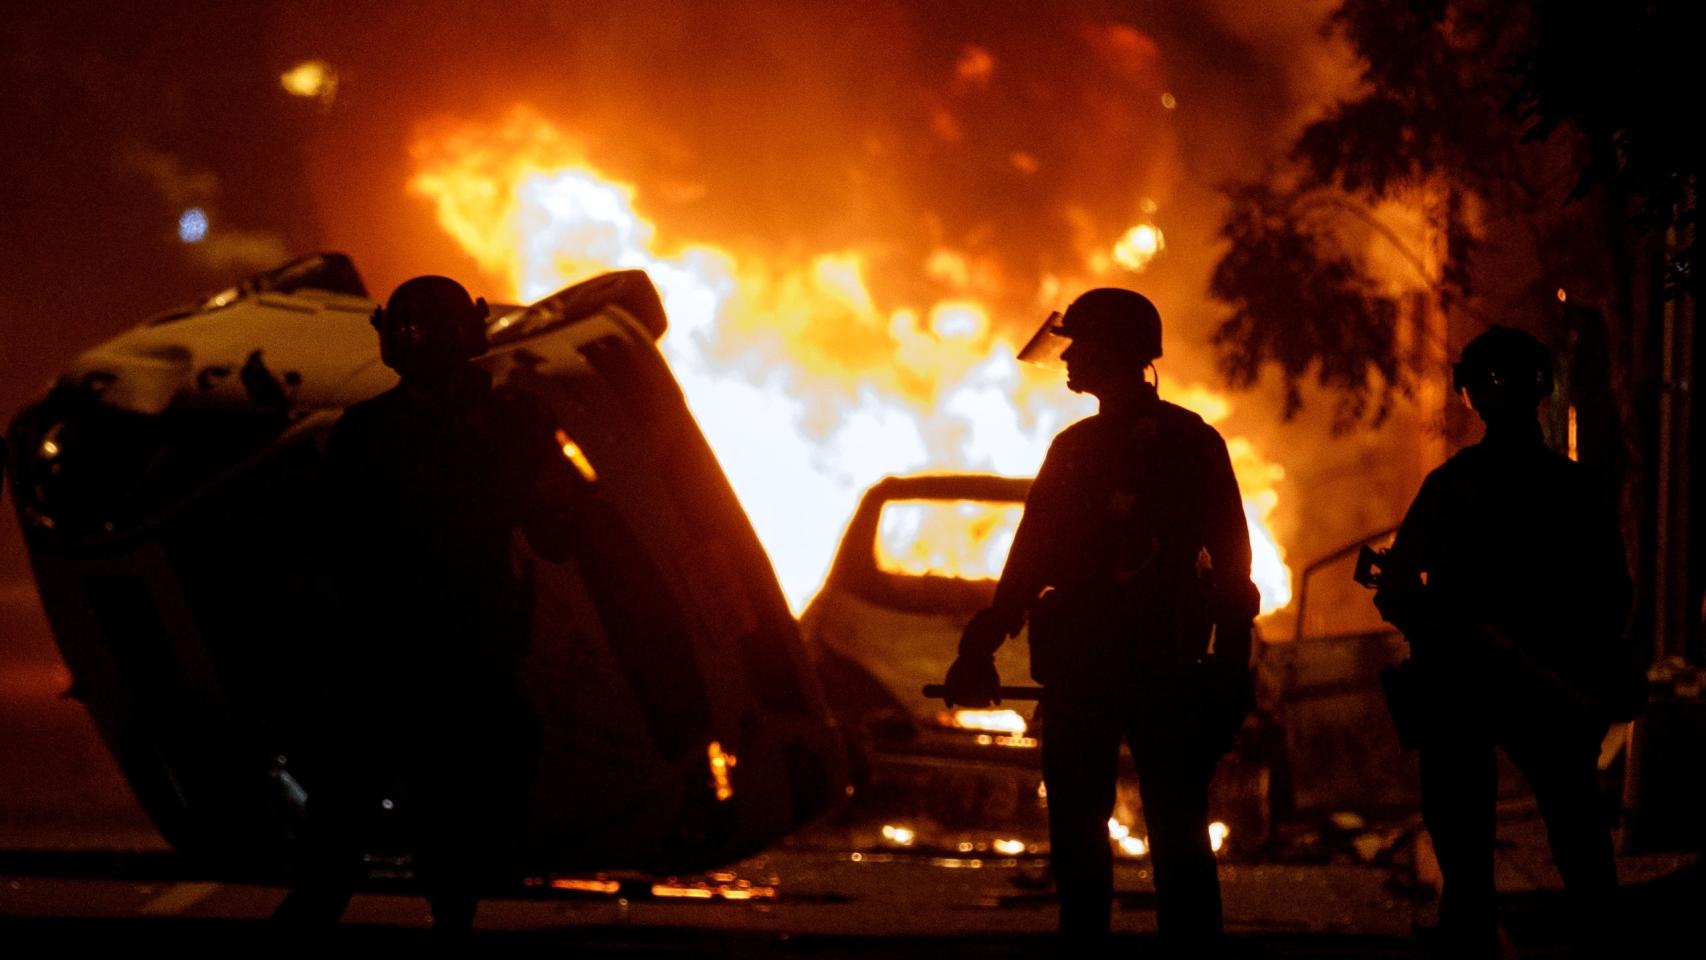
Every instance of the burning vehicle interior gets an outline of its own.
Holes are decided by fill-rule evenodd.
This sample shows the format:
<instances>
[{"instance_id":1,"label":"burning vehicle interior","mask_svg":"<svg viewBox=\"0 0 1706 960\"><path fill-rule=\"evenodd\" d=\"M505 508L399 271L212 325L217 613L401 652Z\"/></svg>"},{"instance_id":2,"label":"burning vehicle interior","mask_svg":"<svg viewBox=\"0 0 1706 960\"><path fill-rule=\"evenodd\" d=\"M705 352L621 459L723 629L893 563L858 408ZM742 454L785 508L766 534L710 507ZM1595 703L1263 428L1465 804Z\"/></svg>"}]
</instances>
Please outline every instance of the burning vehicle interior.
<instances>
[{"instance_id":1,"label":"burning vehicle interior","mask_svg":"<svg viewBox=\"0 0 1706 960\"><path fill-rule=\"evenodd\" d=\"M1012 749L1033 748L1023 704L986 710L947 710L940 700L924 697L921 686L941 680L954 657L960 632L971 615L989 603L1022 511L1029 480L985 475L888 477L868 490L850 522L824 586L802 616L802 628L843 725L869 750L997 759ZM1015 679L1029 676L1023 635L998 652L998 670ZM1034 756L1015 754L1021 763L1034 766Z\"/></svg>"},{"instance_id":2,"label":"burning vehicle interior","mask_svg":"<svg viewBox=\"0 0 1706 960\"><path fill-rule=\"evenodd\" d=\"M1007 702L985 709L952 708L922 692L925 685L939 682L954 659L961 631L970 616L990 603L1029 492L1030 479L981 474L889 476L868 489L849 523L825 583L801 618L802 631L828 696L875 796L869 803L885 819L911 824L897 841L893 827L881 834L885 846L945 845L953 853L965 842L978 852L979 829L1003 831L1016 850L1034 849L1045 836L1035 703ZM1218 851L1229 835L1247 850L1266 842L1270 825L1269 768L1279 740L1259 716L1251 721L1245 748L1225 761L1211 797ZM1146 856L1141 803L1129 757L1122 756L1122 775L1110 838L1124 857ZM1028 639L1023 629L996 653L996 664L1004 683L1022 685L1030 680Z\"/></svg>"}]
</instances>

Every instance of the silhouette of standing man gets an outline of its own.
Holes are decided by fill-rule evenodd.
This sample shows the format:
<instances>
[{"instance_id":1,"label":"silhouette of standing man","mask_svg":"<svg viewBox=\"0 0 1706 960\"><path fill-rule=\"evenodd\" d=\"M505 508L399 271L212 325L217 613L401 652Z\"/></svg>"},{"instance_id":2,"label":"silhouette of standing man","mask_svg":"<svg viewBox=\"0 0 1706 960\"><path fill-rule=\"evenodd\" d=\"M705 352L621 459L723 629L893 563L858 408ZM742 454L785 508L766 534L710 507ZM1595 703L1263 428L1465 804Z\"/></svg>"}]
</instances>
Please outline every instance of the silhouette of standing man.
<instances>
[{"instance_id":1,"label":"silhouette of standing man","mask_svg":"<svg viewBox=\"0 0 1706 960\"><path fill-rule=\"evenodd\" d=\"M1253 700L1248 664L1257 593L1250 579L1251 550L1241 499L1223 439L1197 415L1160 399L1144 373L1161 354L1160 316L1148 299L1130 290L1091 289L1046 323L1020 357L1040 360L1063 343L1069 389L1098 397L1100 411L1056 436L1033 485L992 605L968 623L946 684L949 702L975 707L993 702L1000 688L992 653L1028 620L1033 678L1042 684L1042 757L1061 936L1070 950L1093 949L1108 938L1111 917L1112 859L1107 824L1114 811L1119 743L1127 741L1136 765L1155 874L1159 936L1170 949L1200 955L1220 948L1222 925L1217 870L1207 831L1207 790L1214 771Z\"/></svg>"},{"instance_id":2,"label":"silhouette of standing man","mask_svg":"<svg viewBox=\"0 0 1706 960\"><path fill-rule=\"evenodd\" d=\"M336 924L359 878L361 846L389 788L398 787L412 823L416 869L432 907L435 929L457 933L470 929L480 889L494 880L512 827L520 819L537 749L538 729L515 683L515 668L530 635L531 589L511 542L517 528L548 561L566 559L570 540L567 492L576 480L557 450L550 420L536 401L493 385L490 375L470 361L486 351L486 306L448 277L425 276L407 280L373 316L383 359L402 379L391 391L349 407L328 438L324 469L335 579L349 623L341 641L325 747L327 767L312 784L298 881L275 917L304 928Z\"/></svg>"},{"instance_id":3,"label":"silhouette of standing man","mask_svg":"<svg viewBox=\"0 0 1706 960\"><path fill-rule=\"evenodd\" d=\"M1444 875L1438 936L1452 956L1498 955L1494 875L1496 771L1494 746L1502 748L1529 781L1546 824L1552 851L1588 943L1603 935L1617 886L1610 831L1598 804L1597 758L1609 721L1631 719L1644 698L1644 677L1621 636L1630 600L1630 582L1616 516L1579 465L1545 446L1536 407L1552 390L1551 360L1540 342L1516 329L1494 326L1465 346L1453 383L1487 426L1483 440L1461 451L1427 477L1383 562L1375 602L1383 617L1403 631L1411 646L1407 703L1419 745L1423 815Z\"/></svg>"}]
</instances>

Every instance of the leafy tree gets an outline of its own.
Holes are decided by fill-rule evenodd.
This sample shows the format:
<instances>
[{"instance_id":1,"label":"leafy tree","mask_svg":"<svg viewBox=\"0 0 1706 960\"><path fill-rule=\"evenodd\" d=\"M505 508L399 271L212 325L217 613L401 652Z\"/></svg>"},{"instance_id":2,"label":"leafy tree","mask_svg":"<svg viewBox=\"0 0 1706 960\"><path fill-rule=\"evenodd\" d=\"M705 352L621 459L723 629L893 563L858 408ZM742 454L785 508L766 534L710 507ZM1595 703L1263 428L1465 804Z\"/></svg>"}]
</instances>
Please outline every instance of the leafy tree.
<instances>
[{"instance_id":1,"label":"leafy tree","mask_svg":"<svg viewBox=\"0 0 1706 960\"><path fill-rule=\"evenodd\" d=\"M1587 150L1572 197L1581 198L1600 190L1631 209L1633 225L1638 231L1676 230L1680 240L1667 261L1667 293L1696 295L1695 247L1696 203L1700 155L1697 125L1701 103L1695 57L1698 45L1698 4L1684 0L1577 0L1569 1L1538 4L1534 41L1516 60L1517 87L1510 106L1531 140L1545 140L1564 127L1581 136Z\"/></svg>"},{"instance_id":2,"label":"leafy tree","mask_svg":"<svg viewBox=\"0 0 1706 960\"><path fill-rule=\"evenodd\" d=\"M1211 280L1211 294L1233 307L1216 336L1224 372L1233 385L1250 385L1271 365L1283 376L1289 417L1302 408L1300 385L1311 379L1339 396L1339 425L1384 416L1394 396L1407 393L1409 373L1390 331L1397 307L1363 269L1351 244L1382 228L1371 212L1383 202L1428 197L1439 248L1415 252L1389 233L1386 239L1417 264L1434 304L1453 324L1493 321L1529 326L1556 344L1575 334L1583 314L1545 310L1554 292L1564 287L1610 329L1609 347L1633 355L1641 307L1639 250L1661 229L1675 229L1678 245L1664 258L1667 292L1693 294L1698 85L1692 75L1693 6L1684 0L1344 0L1331 15L1328 28L1346 39L1362 64L1358 91L1303 129L1283 162L1258 181L1227 185L1229 208L1220 232L1229 245ZM1612 380L1626 407L1635 403L1640 386L1630 374ZM1497 268L1480 267L1489 252Z\"/></svg>"},{"instance_id":3,"label":"leafy tree","mask_svg":"<svg viewBox=\"0 0 1706 960\"><path fill-rule=\"evenodd\" d=\"M1575 143L1526 144L1523 129L1507 110L1520 82L1507 67L1531 47L1533 16L1524 5L1482 0L1347 0L1334 11L1328 26L1347 40L1362 62L1358 95L1333 106L1298 135L1284 163L1257 182L1226 186L1230 206L1221 231L1229 246L1211 280L1211 294L1233 306L1217 333L1223 370L1233 385L1249 385L1271 364L1283 377L1289 417L1302 407L1300 386L1310 379L1340 396L1337 421L1342 428L1367 416L1378 422L1395 397L1409 391L1409 374L1394 333L1397 305L1367 272L1352 249L1374 231L1414 264L1435 306L1451 317L1479 318L1484 310L1508 322L1515 304L1532 303L1568 255L1548 245L1561 220L1583 215L1564 209ZM1493 232L1514 232L1536 265L1514 284L1507 268L1490 291L1477 290L1477 226L1485 236L1489 220L1497 224ZM1414 204L1424 197L1439 244L1419 252L1382 225L1373 211L1388 200ZM1569 235L1595 243L1600 231L1572 229Z\"/></svg>"},{"instance_id":4,"label":"leafy tree","mask_svg":"<svg viewBox=\"0 0 1706 960\"><path fill-rule=\"evenodd\" d=\"M1328 22L1360 58L1358 92L1305 127L1281 162L1254 182L1230 184L1222 232L1228 247L1212 276L1210 292L1232 308L1215 336L1224 372L1234 385L1250 385L1269 367L1284 377L1287 416L1297 413L1310 379L1337 397L1339 426L1381 417L1414 377L1394 330L1400 311L1359 255L1383 228L1376 211L1387 202L1426 207L1430 249L1413 250L1389 230L1383 238L1416 264L1430 313L1444 316L1449 339L1458 340L1491 321L1527 327L1561 350L1560 386L1580 415L1582 461L1621 493L1640 594L1635 629L1659 637L1653 609L1698 610L1706 581L1706 511L1677 512L1682 493L1661 494L1674 467L1662 451L1688 445L1690 438L1674 435L1677 403L1692 403L1694 424L1706 424L1706 403L1673 390L1665 351L1688 341L1669 332L1692 324L1700 89L1694 66L1696 3L1677 0L1342 0ZM1671 585L1675 560L1658 546L1686 515L1692 525L1686 587ZM1706 503L1706 457L1695 457L1692 497ZM1664 298L1677 298L1667 321Z\"/></svg>"},{"instance_id":5,"label":"leafy tree","mask_svg":"<svg viewBox=\"0 0 1706 960\"><path fill-rule=\"evenodd\" d=\"M1237 388L1253 385L1266 363L1278 364L1285 377L1285 417L1291 418L1303 405L1299 385L1313 369L1318 383L1342 394L1338 418L1344 423L1362 418L1371 402L1371 373L1381 386L1401 383L1394 345L1397 307L1347 256L1325 248L1323 238L1310 230L1286 197L1278 195L1272 186L1257 183L1230 188L1232 206L1221 231L1232 242L1230 252L1215 266L1210 292L1233 305L1233 315L1221 324L1214 336L1228 380ZM1374 398L1376 420L1386 414L1385 392ZM1276 316L1289 322L1270 323Z\"/></svg>"}]
</instances>

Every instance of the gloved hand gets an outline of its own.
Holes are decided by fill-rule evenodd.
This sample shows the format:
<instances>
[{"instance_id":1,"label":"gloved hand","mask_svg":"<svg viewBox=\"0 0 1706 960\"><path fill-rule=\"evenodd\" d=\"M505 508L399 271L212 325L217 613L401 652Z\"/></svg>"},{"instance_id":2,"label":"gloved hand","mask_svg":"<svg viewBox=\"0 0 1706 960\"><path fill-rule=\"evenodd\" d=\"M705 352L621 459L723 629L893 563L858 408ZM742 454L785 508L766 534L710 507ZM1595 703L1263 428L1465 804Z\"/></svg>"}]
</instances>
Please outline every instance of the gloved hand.
<instances>
[{"instance_id":1,"label":"gloved hand","mask_svg":"<svg viewBox=\"0 0 1706 960\"><path fill-rule=\"evenodd\" d=\"M999 702L1000 679L991 655L980 655L972 653L961 653L950 667L945 679L945 702L949 707L960 706L976 709L988 707Z\"/></svg>"}]
</instances>

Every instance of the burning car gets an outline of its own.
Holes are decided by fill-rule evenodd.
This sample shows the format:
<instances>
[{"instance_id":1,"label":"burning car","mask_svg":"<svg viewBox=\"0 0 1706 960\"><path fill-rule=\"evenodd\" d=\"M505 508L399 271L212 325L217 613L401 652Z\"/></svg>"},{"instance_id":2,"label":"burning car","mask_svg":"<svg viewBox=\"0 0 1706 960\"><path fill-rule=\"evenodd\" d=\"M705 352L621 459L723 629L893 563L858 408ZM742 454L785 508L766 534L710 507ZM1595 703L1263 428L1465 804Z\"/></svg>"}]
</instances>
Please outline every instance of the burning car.
<instances>
[{"instance_id":1,"label":"burning car","mask_svg":"<svg viewBox=\"0 0 1706 960\"><path fill-rule=\"evenodd\" d=\"M1003 825L1020 831L1041 829L1040 806L1012 801L1012 778L988 773L992 766L1041 770L1035 716L1028 704L1005 703L985 710L953 709L923 694L923 685L941 682L954 658L962 628L974 613L990 603L1023 511L1031 480L981 473L885 477L866 492L849 523L823 587L801 618L802 630L830 699L859 755L876 767L927 765L951 773L907 774L907 782L923 789L981 793L980 802L957 804L957 815L921 814L955 831L954 821L996 806L1007 812ZM1254 716L1240 749L1225 759L1210 795L1217 851L1230 834L1241 849L1252 849L1266 839L1269 827L1267 746L1274 738ZM1141 832L1141 802L1129 758L1122 756L1122 774L1110 837L1124 856L1147 855ZM1023 683L1030 678L1027 635L1023 631L996 651L996 666L1005 683ZM1032 775L1030 794L1041 794Z\"/></svg>"},{"instance_id":2,"label":"burning car","mask_svg":"<svg viewBox=\"0 0 1706 960\"><path fill-rule=\"evenodd\" d=\"M9 431L11 485L44 607L80 698L148 814L180 853L250 871L288 863L305 798L315 790L312 725L327 673L338 670L339 652L327 639L341 612L328 585L325 537L317 535L315 490L325 439L344 408L392 386L367 319L375 307L349 258L329 253L296 260L190 306L157 316L74 359L44 398L20 412ZM519 678L544 735L524 839L539 872L620 867L667 869L732 860L796 828L846 793L844 748L771 567L656 347L667 319L648 275L628 270L586 280L528 306L497 306L489 321L490 351L477 361L500 383L533 395L555 418L562 450L609 509L569 564L533 563L533 640Z\"/></svg>"},{"instance_id":3,"label":"burning car","mask_svg":"<svg viewBox=\"0 0 1706 960\"><path fill-rule=\"evenodd\" d=\"M867 491L851 519L823 587L801 617L802 629L826 686L851 735L870 750L1014 760L1029 765L1036 763L1026 716L1009 706L988 710L946 710L941 700L924 697L923 684L940 682L954 658L960 633L970 615L989 604L1021 515L1030 479L965 474L885 478ZM1003 676L1017 679L1030 676L1025 642L1016 638L997 652L997 667Z\"/></svg>"}]
</instances>

